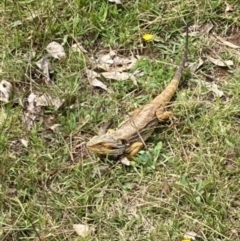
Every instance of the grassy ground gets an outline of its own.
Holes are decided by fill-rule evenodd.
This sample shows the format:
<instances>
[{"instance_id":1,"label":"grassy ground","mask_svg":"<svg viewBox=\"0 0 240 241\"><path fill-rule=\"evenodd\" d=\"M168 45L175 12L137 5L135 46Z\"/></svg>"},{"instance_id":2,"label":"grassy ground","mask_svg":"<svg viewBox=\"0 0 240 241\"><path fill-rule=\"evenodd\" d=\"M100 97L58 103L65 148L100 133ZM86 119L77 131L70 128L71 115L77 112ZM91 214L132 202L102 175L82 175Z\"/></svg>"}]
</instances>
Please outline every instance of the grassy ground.
<instances>
[{"instance_id":1,"label":"grassy ground","mask_svg":"<svg viewBox=\"0 0 240 241\"><path fill-rule=\"evenodd\" d=\"M240 240L240 204L239 177L240 173L239 102L240 91L239 56L230 48L217 44L210 34L190 37L190 46L189 63L196 63L201 56L205 62L201 69L193 74L185 74L185 80L170 107L174 112L175 118L172 127L167 124L158 129L147 143L148 149L143 151L135 160L133 166L114 165L111 161L101 160L85 151L83 143L96 133L100 122L112 120L116 126L127 112L144 103L160 92L173 75L179 61L184 41L182 36L186 23L190 25L212 23L216 34L222 37L228 37L236 34L239 26L239 5L237 0L227 1L233 8L233 12L226 12L226 1L221 0L215 1L174 0L166 1L123 1L123 5L117 6L107 1L82 0L56 1L1 1L0 6L0 34L1 78L12 82L20 100L16 103L1 104L1 117L5 112L7 119L1 123L0 148L0 189L1 197L0 240L162 240L181 240L186 232L191 231L199 235L198 240ZM84 73L87 63L87 56L93 56L113 49L128 57L132 52L147 56L146 60L140 60L137 67L144 71L144 76L138 79L138 88L131 81L116 82L118 81L105 82L114 93L108 94L90 86ZM32 130L28 132L23 124L22 119L26 98L31 92L36 90L63 97L67 95L77 97L76 105L71 109L67 108L56 111L50 108L44 113L61 126L56 132L49 131L40 120ZM43 56L47 44L54 40L62 43L68 55L64 60L51 62L54 73L54 84L50 86L40 84L34 63ZM234 66L230 69L217 67L206 60L206 55L212 55L216 51L223 59L234 60ZM94 233L84 239L80 237L73 231L73 224L87 224L95 228ZM199 80L216 83L225 95L220 98L200 84ZM141 39L142 33L154 33L163 41L143 44ZM68 51L77 40L89 52L83 55ZM27 18L36 12L40 15L32 20ZM28 145L24 146L20 139L28 140Z\"/></svg>"}]
</instances>

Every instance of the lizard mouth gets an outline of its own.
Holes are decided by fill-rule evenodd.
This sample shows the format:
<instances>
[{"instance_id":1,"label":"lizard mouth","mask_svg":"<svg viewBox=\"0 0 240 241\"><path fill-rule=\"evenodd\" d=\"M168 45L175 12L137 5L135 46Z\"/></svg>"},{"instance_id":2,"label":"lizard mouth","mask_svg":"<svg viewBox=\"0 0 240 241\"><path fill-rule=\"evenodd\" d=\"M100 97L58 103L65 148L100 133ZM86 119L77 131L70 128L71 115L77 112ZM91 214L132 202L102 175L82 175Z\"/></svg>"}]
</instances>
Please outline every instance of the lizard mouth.
<instances>
[{"instance_id":1,"label":"lizard mouth","mask_svg":"<svg viewBox=\"0 0 240 241\"><path fill-rule=\"evenodd\" d=\"M123 154L125 149L125 145L112 145L109 143L103 143L93 146L87 146L89 150L90 150L96 153L101 155L118 156Z\"/></svg>"},{"instance_id":2,"label":"lizard mouth","mask_svg":"<svg viewBox=\"0 0 240 241\"><path fill-rule=\"evenodd\" d=\"M105 138L101 137L93 137L87 144L87 148L91 151L96 153L100 155L109 156L119 156L123 154L126 148L127 144L120 140L116 140L112 138L109 138L109 136L106 136L106 141ZM99 138L99 140L97 139Z\"/></svg>"}]
</instances>

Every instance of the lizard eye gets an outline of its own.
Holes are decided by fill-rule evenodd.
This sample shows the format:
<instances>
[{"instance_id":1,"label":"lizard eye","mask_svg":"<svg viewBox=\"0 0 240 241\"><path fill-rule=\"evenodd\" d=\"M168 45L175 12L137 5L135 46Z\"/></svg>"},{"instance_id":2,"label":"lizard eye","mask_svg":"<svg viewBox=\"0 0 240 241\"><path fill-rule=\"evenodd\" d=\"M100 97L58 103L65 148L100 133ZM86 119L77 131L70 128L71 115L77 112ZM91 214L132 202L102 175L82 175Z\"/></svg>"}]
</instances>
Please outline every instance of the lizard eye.
<instances>
[{"instance_id":1,"label":"lizard eye","mask_svg":"<svg viewBox=\"0 0 240 241\"><path fill-rule=\"evenodd\" d=\"M126 145L128 144L128 141L125 139L121 139L118 141L121 141L121 144Z\"/></svg>"}]
</instances>

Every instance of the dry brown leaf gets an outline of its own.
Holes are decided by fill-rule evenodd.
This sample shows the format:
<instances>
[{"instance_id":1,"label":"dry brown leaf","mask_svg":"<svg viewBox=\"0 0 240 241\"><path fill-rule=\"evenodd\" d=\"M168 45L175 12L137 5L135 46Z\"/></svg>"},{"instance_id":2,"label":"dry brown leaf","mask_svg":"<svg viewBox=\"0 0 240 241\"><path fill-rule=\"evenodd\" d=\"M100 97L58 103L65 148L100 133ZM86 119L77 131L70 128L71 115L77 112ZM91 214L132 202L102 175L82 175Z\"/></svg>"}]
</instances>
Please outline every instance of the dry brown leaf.
<instances>
[{"instance_id":1,"label":"dry brown leaf","mask_svg":"<svg viewBox=\"0 0 240 241\"><path fill-rule=\"evenodd\" d=\"M194 37L198 35L199 35L200 31L201 25L197 24L192 24L194 25L189 26L189 36ZM184 33L184 37L186 34L187 33Z\"/></svg>"},{"instance_id":2,"label":"dry brown leaf","mask_svg":"<svg viewBox=\"0 0 240 241\"><path fill-rule=\"evenodd\" d=\"M28 96L27 103L27 107L25 111L24 112L23 121L27 129L27 130L31 130L37 120L41 114L42 110L42 107L50 106L54 106L56 110L61 107L64 101L65 100L63 100L59 98L54 98L47 94L42 94L38 96L37 94L32 93Z\"/></svg>"},{"instance_id":3,"label":"dry brown leaf","mask_svg":"<svg viewBox=\"0 0 240 241\"><path fill-rule=\"evenodd\" d=\"M107 79L109 79L121 81L128 80L128 79L132 80L135 85L137 85L137 83L135 75L141 75L140 71L135 71L134 74L128 73L123 71L129 70L133 68L137 61L137 58L132 56L133 57L123 57L117 56L116 52L114 51L110 51L109 53L99 56L96 60L92 59L91 61L93 66L93 69L98 69L105 70L105 72L98 73L92 70L87 69L87 75L89 80L92 85L97 86L101 88L106 90L106 86L102 85L101 81L98 79L102 76ZM95 80L97 79L98 81Z\"/></svg>"},{"instance_id":4,"label":"dry brown leaf","mask_svg":"<svg viewBox=\"0 0 240 241\"><path fill-rule=\"evenodd\" d=\"M132 80L135 85L137 85L136 79L134 75L130 73L122 72L102 72L101 74L104 78L109 79L120 81L129 80L129 79Z\"/></svg>"},{"instance_id":5,"label":"dry brown leaf","mask_svg":"<svg viewBox=\"0 0 240 241\"><path fill-rule=\"evenodd\" d=\"M23 139L20 139L21 144L26 148L28 147L28 145L29 141L25 139L21 138Z\"/></svg>"},{"instance_id":6,"label":"dry brown leaf","mask_svg":"<svg viewBox=\"0 0 240 241\"><path fill-rule=\"evenodd\" d=\"M47 51L53 58L60 59L66 56L64 49L60 44L54 41L50 43L49 43L46 48Z\"/></svg>"},{"instance_id":7,"label":"dry brown leaf","mask_svg":"<svg viewBox=\"0 0 240 241\"><path fill-rule=\"evenodd\" d=\"M215 83L211 82L211 83L204 81L200 80L202 81L199 81L202 85L206 87L209 91L211 91L216 94L216 96L220 97L224 96L224 92L220 90L219 89L217 85Z\"/></svg>"},{"instance_id":8,"label":"dry brown leaf","mask_svg":"<svg viewBox=\"0 0 240 241\"><path fill-rule=\"evenodd\" d=\"M204 35L208 35L209 33L213 28L213 24L209 23L207 23L203 25L202 26L197 24L195 24L189 27L189 36L196 37L194 36ZM186 34L185 32L184 37Z\"/></svg>"},{"instance_id":9,"label":"dry brown leaf","mask_svg":"<svg viewBox=\"0 0 240 241\"><path fill-rule=\"evenodd\" d=\"M201 28L200 33L200 35L208 35L213 28L214 27L212 23L208 23L204 24Z\"/></svg>"},{"instance_id":10,"label":"dry brown leaf","mask_svg":"<svg viewBox=\"0 0 240 241\"><path fill-rule=\"evenodd\" d=\"M42 95L38 97L38 95L34 100L37 107L39 106L41 107L50 106L54 106L56 110L60 108L59 107L63 104L64 100L65 99L61 99L57 97L54 98L49 95L50 94L42 94Z\"/></svg>"},{"instance_id":11,"label":"dry brown leaf","mask_svg":"<svg viewBox=\"0 0 240 241\"><path fill-rule=\"evenodd\" d=\"M225 40L222 38L218 36L216 36L214 37L221 41L222 45L223 43L224 45L234 49L239 49L240 47L240 46L234 44L226 40Z\"/></svg>"},{"instance_id":12,"label":"dry brown leaf","mask_svg":"<svg viewBox=\"0 0 240 241\"><path fill-rule=\"evenodd\" d=\"M56 132L56 130L62 125L58 124L54 124L48 127L48 128L54 132Z\"/></svg>"},{"instance_id":13,"label":"dry brown leaf","mask_svg":"<svg viewBox=\"0 0 240 241\"><path fill-rule=\"evenodd\" d=\"M48 116L44 116L43 119L44 126L48 129L53 130L51 131L56 132L57 128L61 126L60 124L54 123L55 122L55 118L53 116L47 115Z\"/></svg>"},{"instance_id":14,"label":"dry brown leaf","mask_svg":"<svg viewBox=\"0 0 240 241\"><path fill-rule=\"evenodd\" d=\"M201 27L202 26L198 24L194 24L188 27L189 29L189 31L194 31L192 32L199 31Z\"/></svg>"},{"instance_id":15,"label":"dry brown leaf","mask_svg":"<svg viewBox=\"0 0 240 241\"><path fill-rule=\"evenodd\" d=\"M132 56L133 57L122 57L116 56L114 59L114 60L113 64L116 65L120 66L127 65L134 63L135 64L137 60L136 58Z\"/></svg>"},{"instance_id":16,"label":"dry brown leaf","mask_svg":"<svg viewBox=\"0 0 240 241\"><path fill-rule=\"evenodd\" d=\"M209 83L205 82L207 83L205 84L207 88L211 91L216 94L216 96L220 97L224 96L224 95L223 91L219 90L217 85L214 83Z\"/></svg>"},{"instance_id":17,"label":"dry brown leaf","mask_svg":"<svg viewBox=\"0 0 240 241\"><path fill-rule=\"evenodd\" d=\"M121 72L132 69L136 63L137 62L137 58L133 56L129 57L123 57L117 56L116 52L114 51L110 51L109 53L101 56L97 59L96 60L92 60L92 64L94 69L100 69L104 70L108 72L116 71L117 72Z\"/></svg>"},{"instance_id":18,"label":"dry brown leaf","mask_svg":"<svg viewBox=\"0 0 240 241\"><path fill-rule=\"evenodd\" d=\"M232 5L226 2L225 3L226 7L225 12L232 12L234 9Z\"/></svg>"},{"instance_id":19,"label":"dry brown leaf","mask_svg":"<svg viewBox=\"0 0 240 241\"><path fill-rule=\"evenodd\" d=\"M21 25L24 23L20 20L18 20L14 21L11 25L11 27L16 27Z\"/></svg>"},{"instance_id":20,"label":"dry brown leaf","mask_svg":"<svg viewBox=\"0 0 240 241\"><path fill-rule=\"evenodd\" d=\"M7 103L8 103L10 98L12 94L12 91L13 87L11 83L5 80L2 80L0 83L0 101Z\"/></svg>"},{"instance_id":21,"label":"dry brown leaf","mask_svg":"<svg viewBox=\"0 0 240 241\"><path fill-rule=\"evenodd\" d=\"M90 235L93 231L92 228L89 227L89 225L79 224L73 224L73 228L76 233L81 237L86 237Z\"/></svg>"},{"instance_id":22,"label":"dry brown leaf","mask_svg":"<svg viewBox=\"0 0 240 241\"><path fill-rule=\"evenodd\" d=\"M86 71L88 78L90 84L94 87L98 87L108 92L108 89L106 85L101 81L97 79L98 77L99 79L100 75L94 71L92 70L87 69Z\"/></svg>"},{"instance_id":23,"label":"dry brown leaf","mask_svg":"<svg viewBox=\"0 0 240 241\"><path fill-rule=\"evenodd\" d=\"M207 59L212 63L217 66L222 67L229 66L227 67L232 66L233 66L233 61L231 60L226 60L216 59L210 56L207 56Z\"/></svg>"},{"instance_id":24,"label":"dry brown leaf","mask_svg":"<svg viewBox=\"0 0 240 241\"><path fill-rule=\"evenodd\" d=\"M98 57L97 62L104 64L106 64L110 65L114 63L114 57L116 56L116 52L112 50L107 54L106 54L99 56L99 59Z\"/></svg>"},{"instance_id":25,"label":"dry brown leaf","mask_svg":"<svg viewBox=\"0 0 240 241\"><path fill-rule=\"evenodd\" d=\"M28 97L27 102L28 104L26 110L25 112L24 110L23 121L25 125L27 130L31 130L33 126L34 126L39 114L41 113L41 107L37 107L35 103L35 100L37 96L33 93L31 93Z\"/></svg>"},{"instance_id":26,"label":"dry brown leaf","mask_svg":"<svg viewBox=\"0 0 240 241\"><path fill-rule=\"evenodd\" d=\"M43 57L39 60L36 62L36 64L40 70L41 69L43 72L43 74L46 80L46 83L49 83L51 81L49 73L50 65L50 63L47 57L48 56L45 56Z\"/></svg>"},{"instance_id":27,"label":"dry brown leaf","mask_svg":"<svg viewBox=\"0 0 240 241\"><path fill-rule=\"evenodd\" d=\"M86 69L86 73L89 80L91 81L96 78L99 77L99 74L96 72L92 70L88 69Z\"/></svg>"},{"instance_id":28,"label":"dry brown leaf","mask_svg":"<svg viewBox=\"0 0 240 241\"><path fill-rule=\"evenodd\" d=\"M108 89L106 85L101 81L95 78L95 80L94 78L91 82L91 84L93 87L97 87L102 89L108 92Z\"/></svg>"},{"instance_id":29,"label":"dry brown leaf","mask_svg":"<svg viewBox=\"0 0 240 241\"><path fill-rule=\"evenodd\" d=\"M125 157L121 159L120 160L120 161L123 165L130 166L131 164L130 160L126 157Z\"/></svg>"},{"instance_id":30,"label":"dry brown leaf","mask_svg":"<svg viewBox=\"0 0 240 241\"><path fill-rule=\"evenodd\" d=\"M201 57L200 59L199 57L198 62L189 64L189 66L191 73L195 73L199 68L201 68L204 63L203 59Z\"/></svg>"}]
</instances>

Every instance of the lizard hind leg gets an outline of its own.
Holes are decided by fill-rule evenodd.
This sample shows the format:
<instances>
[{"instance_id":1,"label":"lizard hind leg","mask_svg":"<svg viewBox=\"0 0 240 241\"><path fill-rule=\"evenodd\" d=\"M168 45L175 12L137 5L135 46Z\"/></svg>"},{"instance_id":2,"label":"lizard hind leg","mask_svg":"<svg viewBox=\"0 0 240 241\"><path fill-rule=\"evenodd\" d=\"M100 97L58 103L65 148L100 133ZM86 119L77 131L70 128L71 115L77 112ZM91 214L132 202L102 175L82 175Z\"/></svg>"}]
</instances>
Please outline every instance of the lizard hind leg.
<instances>
[{"instance_id":1,"label":"lizard hind leg","mask_svg":"<svg viewBox=\"0 0 240 241\"><path fill-rule=\"evenodd\" d=\"M159 121L164 121L173 119L173 113L170 111L165 111L161 108L162 109L158 109L156 112L156 115Z\"/></svg>"}]
</instances>

